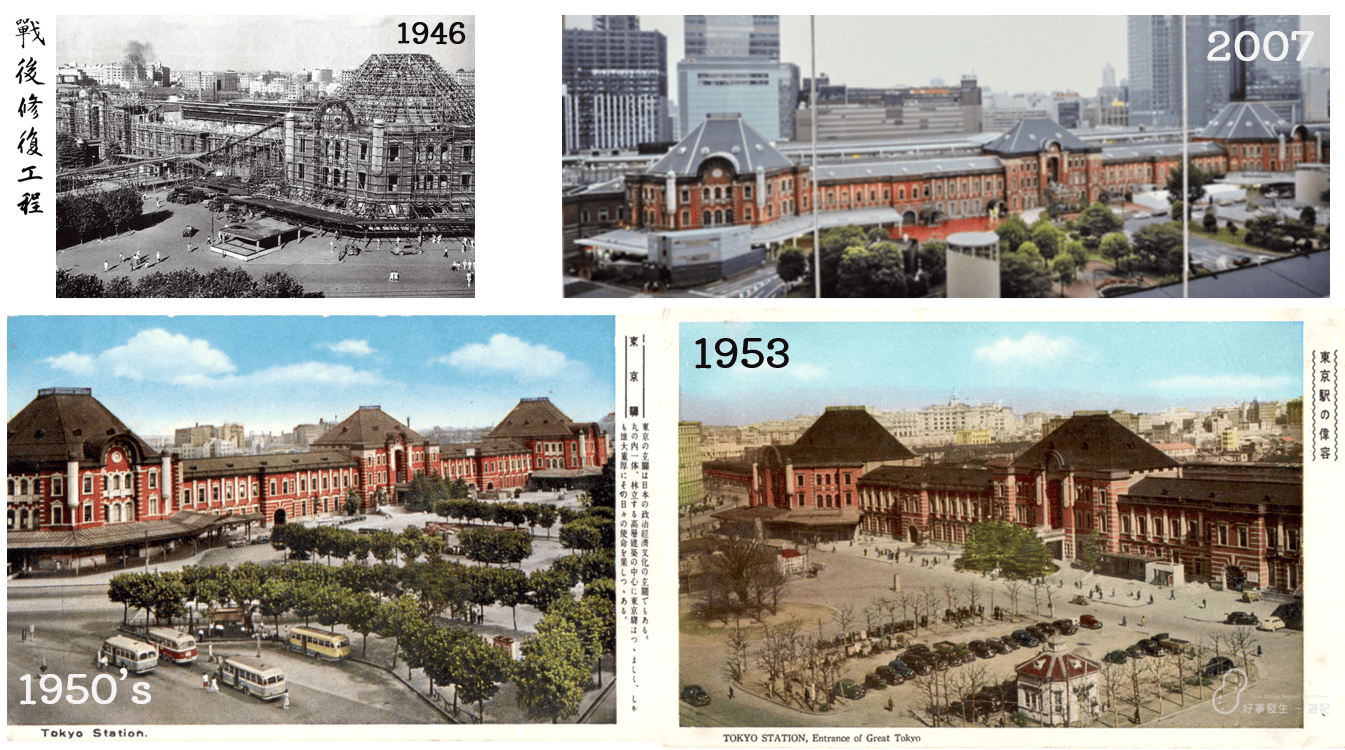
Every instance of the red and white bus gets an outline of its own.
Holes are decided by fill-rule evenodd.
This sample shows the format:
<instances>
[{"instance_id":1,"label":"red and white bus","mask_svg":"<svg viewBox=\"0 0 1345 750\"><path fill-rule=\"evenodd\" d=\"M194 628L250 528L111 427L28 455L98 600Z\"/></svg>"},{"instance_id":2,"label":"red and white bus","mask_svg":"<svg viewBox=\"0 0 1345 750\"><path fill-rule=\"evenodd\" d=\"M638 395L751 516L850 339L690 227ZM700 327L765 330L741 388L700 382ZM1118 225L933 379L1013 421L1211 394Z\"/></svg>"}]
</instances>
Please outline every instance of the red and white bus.
<instances>
[{"instance_id":1,"label":"red and white bus","mask_svg":"<svg viewBox=\"0 0 1345 750\"><path fill-rule=\"evenodd\" d=\"M196 660L198 651L195 639L190 635L177 630L166 628L150 628L147 633L147 640L159 650L160 658L166 658L178 664L190 663Z\"/></svg>"}]
</instances>

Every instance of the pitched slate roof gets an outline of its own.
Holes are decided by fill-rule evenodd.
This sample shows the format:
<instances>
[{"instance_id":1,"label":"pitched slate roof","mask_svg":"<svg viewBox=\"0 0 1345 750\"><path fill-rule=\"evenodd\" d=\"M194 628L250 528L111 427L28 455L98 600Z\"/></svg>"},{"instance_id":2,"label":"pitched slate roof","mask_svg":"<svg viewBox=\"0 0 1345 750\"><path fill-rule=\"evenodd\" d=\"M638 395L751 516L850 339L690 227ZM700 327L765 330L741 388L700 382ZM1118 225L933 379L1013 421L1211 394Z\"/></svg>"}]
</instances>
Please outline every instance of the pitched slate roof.
<instances>
[{"instance_id":1,"label":"pitched slate roof","mask_svg":"<svg viewBox=\"0 0 1345 750\"><path fill-rule=\"evenodd\" d=\"M107 446L115 439L140 453L139 462L155 458L160 455L91 394L91 388L52 388L39 390L38 396L9 421L7 427L7 459L11 467L30 465L34 467L58 464L63 471L68 460L99 463Z\"/></svg>"},{"instance_id":2,"label":"pitched slate roof","mask_svg":"<svg viewBox=\"0 0 1345 750\"><path fill-rule=\"evenodd\" d=\"M348 453L338 450L316 450L316 451L259 455L243 455L188 459L183 459L178 462L182 467L184 479L194 479L215 476L236 476L243 473L254 474L263 469L270 473L356 467L356 461Z\"/></svg>"},{"instance_id":3,"label":"pitched slate roof","mask_svg":"<svg viewBox=\"0 0 1345 750\"><path fill-rule=\"evenodd\" d=\"M977 490L984 489L992 485L992 472L987 468L925 467L882 466L863 475L858 481L864 484L887 484L907 487L925 484L937 487L956 487Z\"/></svg>"},{"instance_id":4,"label":"pitched slate roof","mask_svg":"<svg viewBox=\"0 0 1345 750\"><path fill-rule=\"evenodd\" d=\"M711 116L695 128L646 172L665 176L670 171L681 177L697 176L704 161L712 157L723 157L732 163L737 174L754 173L759 166L767 171L793 167L792 162L777 150L740 117Z\"/></svg>"},{"instance_id":5,"label":"pitched slate roof","mask_svg":"<svg viewBox=\"0 0 1345 750\"><path fill-rule=\"evenodd\" d=\"M794 465L853 465L879 461L908 459L916 456L861 407L829 407L794 444L784 451Z\"/></svg>"},{"instance_id":6,"label":"pitched slate roof","mask_svg":"<svg viewBox=\"0 0 1345 750\"><path fill-rule=\"evenodd\" d=\"M94 551L132 544L153 543L195 536L234 520L236 516L225 515L221 516L190 511L180 511L166 519L110 524L95 527L71 530L8 531L6 540L8 549L40 550L49 552L72 551Z\"/></svg>"},{"instance_id":7,"label":"pitched slate roof","mask_svg":"<svg viewBox=\"0 0 1345 750\"><path fill-rule=\"evenodd\" d=\"M1258 102L1230 102L1194 137L1235 141L1277 141L1280 134L1288 134L1292 126L1272 111L1266 104Z\"/></svg>"},{"instance_id":8,"label":"pitched slate roof","mask_svg":"<svg viewBox=\"0 0 1345 750\"><path fill-rule=\"evenodd\" d=\"M579 423L575 423L546 398L523 398L487 436L491 438L526 439L567 438L583 427Z\"/></svg>"},{"instance_id":9,"label":"pitched slate roof","mask_svg":"<svg viewBox=\"0 0 1345 750\"><path fill-rule=\"evenodd\" d=\"M1102 147L1084 142L1057 123L1047 118L1029 118L1021 121L1005 134L991 141L984 146L984 151L1005 155L1035 154L1045 149L1046 145L1053 141L1059 143L1061 151L1100 151Z\"/></svg>"},{"instance_id":10,"label":"pitched slate roof","mask_svg":"<svg viewBox=\"0 0 1345 750\"><path fill-rule=\"evenodd\" d=\"M1014 459L1014 466L1027 468L1050 465L1053 458L1057 456L1066 468L1087 470L1122 469L1135 471L1178 466L1177 462L1107 415L1080 415L1071 418L1040 441Z\"/></svg>"},{"instance_id":11,"label":"pitched slate roof","mask_svg":"<svg viewBox=\"0 0 1345 750\"><path fill-rule=\"evenodd\" d=\"M1126 495L1133 497L1194 501L1205 503L1227 503L1243 505L1264 505L1301 510L1303 501L1303 486L1301 482L1263 482L1227 481L1200 479L1184 479L1165 477L1144 477L1132 485Z\"/></svg>"},{"instance_id":12,"label":"pitched slate roof","mask_svg":"<svg viewBox=\"0 0 1345 750\"><path fill-rule=\"evenodd\" d=\"M424 437L375 406L363 406L310 445L320 447L378 448L399 436L407 443L427 441Z\"/></svg>"}]
</instances>

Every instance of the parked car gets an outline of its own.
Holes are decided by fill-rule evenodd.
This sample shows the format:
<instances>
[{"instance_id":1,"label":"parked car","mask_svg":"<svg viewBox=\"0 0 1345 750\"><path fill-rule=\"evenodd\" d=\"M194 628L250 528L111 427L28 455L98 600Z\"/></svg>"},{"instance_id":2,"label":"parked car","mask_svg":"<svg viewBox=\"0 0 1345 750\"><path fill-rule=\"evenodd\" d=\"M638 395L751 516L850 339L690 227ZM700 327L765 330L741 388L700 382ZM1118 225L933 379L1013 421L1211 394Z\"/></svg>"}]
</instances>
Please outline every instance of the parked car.
<instances>
[{"instance_id":1,"label":"parked car","mask_svg":"<svg viewBox=\"0 0 1345 750\"><path fill-rule=\"evenodd\" d=\"M984 659L989 659L999 654L999 650L982 640L973 640L967 646L970 651L978 657Z\"/></svg>"},{"instance_id":2,"label":"parked car","mask_svg":"<svg viewBox=\"0 0 1345 750\"><path fill-rule=\"evenodd\" d=\"M1013 632L1012 636L1022 647L1032 648L1040 645L1041 639L1034 635L1028 630L1021 629Z\"/></svg>"},{"instance_id":3,"label":"parked car","mask_svg":"<svg viewBox=\"0 0 1345 750\"><path fill-rule=\"evenodd\" d=\"M1137 660L1141 660L1149 656L1147 649L1137 644L1129 646L1125 649L1125 653L1131 658Z\"/></svg>"},{"instance_id":4,"label":"parked car","mask_svg":"<svg viewBox=\"0 0 1345 750\"><path fill-rule=\"evenodd\" d=\"M1085 614L1080 616L1079 625L1088 629L1099 629L1102 627L1102 623L1094 616L1090 614Z\"/></svg>"},{"instance_id":5,"label":"parked car","mask_svg":"<svg viewBox=\"0 0 1345 750\"><path fill-rule=\"evenodd\" d=\"M1241 595L1240 601L1248 603L1260 601L1261 597L1258 591L1248 590L1244 590Z\"/></svg>"},{"instance_id":6,"label":"parked car","mask_svg":"<svg viewBox=\"0 0 1345 750\"><path fill-rule=\"evenodd\" d=\"M1229 613L1225 621L1226 624L1249 626L1257 626L1259 622L1258 618L1253 614L1239 611Z\"/></svg>"},{"instance_id":7,"label":"parked car","mask_svg":"<svg viewBox=\"0 0 1345 750\"><path fill-rule=\"evenodd\" d=\"M1190 652L1192 648L1191 642L1183 639L1170 637L1170 634L1163 633L1154 636L1153 639L1166 651L1171 654L1186 653Z\"/></svg>"},{"instance_id":8,"label":"parked car","mask_svg":"<svg viewBox=\"0 0 1345 750\"><path fill-rule=\"evenodd\" d=\"M1011 651L1016 651L1023 646L1014 638L1012 634L1008 634L999 638L1000 642Z\"/></svg>"},{"instance_id":9,"label":"parked car","mask_svg":"<svg viewBox=\"0 0 1345 750\"><path fill-rule=\"evenodd\" d=\"M1044 622L1038 623L1037 627L1047 634L1048 638L1051 635L1058 635L1062 634L1060 627L1054 622Z\"/></svg>"},{"instance_id":10,"label":"parked car","mask_svg":"<svg viewBox=\"0 0 1345 750\"><path fill-rule=\"evenodd\" d=\"M894 659L888 663L889 667L906 679L911 679L916 675L916 671L902 659Z\"/></svg>"},{"instance_id":11,"label":"parked car","mask_svg":"<svg viewBox=\"0 0 1345 750\"><path fill-rule=\"evenodd\" d=\"M866 690L874 690L885 689L889 683L877 672L866 674L864 681L864 686Z\"/></svg>"},{"instance_id":12,"label":"parked car","mask_svg":"<svg viewBox=\"0 0 1345 750\"><path fill-rule=\"evenodd\" d=\"M900 673L895 670L889 665L880 665L875 669L875 673L883 679L887 685L895 685L903 683L905 679Z\"/></svg>"},{"instance_id":13,"label":"parked car","mask_svg":"<svg viewBox=\"0 0 1345 750\"><path fill-rule=\"evenodd\" d=\"M1129 653L1125 650L1114 650L1109 652L1103 657L1103 661L1108 663L1120 665L1125 664L1129 659Z\"/></svg>"},{"instance_id":14,"label":"parked car","mask_svg":"<svg viewBox=\"0 0 1345 750\"><path fill-rule=\"evenodd\" d=\"M929 654L931 651L930 647L926 644L922 643L917 643L909 646L903 654L912 655Z\"/></svg>"},{"instance_id":15,"label":"parked car","mask_svg":"<svg viewBox=\"0 0 1345 750\"><path fill-rule=\"evenodd\" d=\"M1061 635L1072 635L1078 632L1078 627L1071 619L1060 619L1053 622L1053 624L1058 628Z\"/></svg>"},{"instance_id":16,"label":"parked car","mask_svg":"<svg viewBox=\"0 0 1345 750\"><path fill-rule=\"evenodd\" d=\"M1235 664L1230 657L1223 656L1212 658L1201 671L1202 677L1217 677L1234 668Z\"/></svg>"},{"instance_id":17,"label":"parked car","mask_svg":"<svg viewBox=\"0 0 1345 750\"><path fill-rule=\"evenodd\" d=\"M238 548L247 546L250 542L245 538L240 537L229 540L227 547L232 548Z\"/></svg>"},{"instance_id":18,"label":"parked car","mask_svg":"<svg viewBox=\"0 0 1345 750\"><path fill-rule=\"evenodd\" d=\"M943 672L952 666L956 666L959 662L954 655L936 652L931 655L931 661L935 669Z\"/></svg>"},{"instance_id":19,"label":"parked car","mask_svg":"<svg viewBox=\"0 0 1345 750\"><path fill-rule=\"evenodd\" d=\"M1003 639L996 637L986 638L984 642L998 654L1007 654L1018 647L1016 644L1011 645Z\"/></svg>"},{"instance_id":20,"label":"parked car","mask_svg":"<svg viewBox=\"0 0 1345 750\"><path fill-rule=\"evenodd\" d=\"M1263 619L1257 627L1259 630L1270 631L1274 631L1285 627L1284 621L1279 617L1273 615Z\"/></svg>"},{"instance_id":21,"label":"parked car","mask_svg":"<svg viewBox=\"0 0 1345 750\"><path fill-rule=\"evenodd\" d=\"M839 697L843 697L849 699L858 699L863 697L866 693L864 686L858 683L854 679L845 678L834 684L834 694Z\"/></svg>"},{"instance_id":22,"label":"parked car","mask_svg":"<svg viewBox=\"0 0 1345 750\"><path fill-rule=\"evenodd\" d=\"M902 661L908 665L915 673L922 676L931 674L935 669L932 659L911 656L909 657L903 657Z\"/></svg>"},{"instance_id":23,"label":"parked car","mask_svg":"<svg viewBox=\"0 0 1345 750\"><path fill-rule=\"evenodd\" d=\"M262 544L270 542L270 533L263 533L253 537L252 542L254 544Z\"/></svg>"},{"instance_id":24,"label":"parked car","mask_svg":"<svg viewBox=\"0 0 1345 750\"><path fill-rule=\"evenodd\" d=\"M1134 644L1143 649L1148 656L1161 656L1165 651L1155 639L1143 639Z\"/></svg>"},{"instance_id":25,"label":"parked car","mask_svg":"<svg viewBox=\"0 0 1345 750\"><path fill-rule=\"evenodd\" d=\"M940 641L932 645L935 652L949 654L955 653L958 649L958 645L950 641Z\"/></svg>"},{"instance_id":26,"label":"parked car","mask_svg":"<svg viewBox=\"0 0 1345 750\"><path fill-rule=\"evenodd\" d=\"M711 704L711 699L707 692L699 685L694 684L685 686L681 692L681 700L682 700L694 706L705 706Z\"/></svg>"}]
</instances>

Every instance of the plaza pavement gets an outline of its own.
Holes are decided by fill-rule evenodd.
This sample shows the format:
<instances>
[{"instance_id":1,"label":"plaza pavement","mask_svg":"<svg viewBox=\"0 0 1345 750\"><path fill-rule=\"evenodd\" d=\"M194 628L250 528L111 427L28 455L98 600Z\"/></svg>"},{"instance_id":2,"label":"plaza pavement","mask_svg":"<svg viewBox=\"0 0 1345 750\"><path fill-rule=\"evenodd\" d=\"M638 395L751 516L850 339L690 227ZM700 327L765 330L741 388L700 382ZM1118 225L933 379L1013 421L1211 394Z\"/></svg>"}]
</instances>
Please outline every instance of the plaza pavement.
<instances>
[{"instance_id":1,"label":"plaza pavement","mask_svg":"<svg viewBox=\"0 0 1345 750\"><path fill-rule=\"evenodd\" d=\"M242 268L258 280L267 273L286 271L309 292L321 291L328 296L388 296L475 297L476 276L468 286L465 271L453 271L453 262L475 261L475 248L465 250L462 239L446 238L440 243L424 242L418 255L392 255L393 241L336 240L332 233L316 233L288 243L270 255L246 262L228 258L205 248L212 226L211 213L204 202L182 205L167 201L167 191L152 192L143 204L143 215L167 214L151 226L56 250L56 267L75 273L93 274L106 282L115 276L128 276L133 282L150 273L194 269L205 274L217 268ZM353 241L363 251L339 261L339 246ZM137 252L148 262L133 270L131 260ZM181 236L186 225L198 230L191 238ZM216 218L213 227L217 233L226 222ZM398 281L388 281L391 272L398 273ZM402 240L416 242L413 236Z\"/></svg>"}]
</instances>

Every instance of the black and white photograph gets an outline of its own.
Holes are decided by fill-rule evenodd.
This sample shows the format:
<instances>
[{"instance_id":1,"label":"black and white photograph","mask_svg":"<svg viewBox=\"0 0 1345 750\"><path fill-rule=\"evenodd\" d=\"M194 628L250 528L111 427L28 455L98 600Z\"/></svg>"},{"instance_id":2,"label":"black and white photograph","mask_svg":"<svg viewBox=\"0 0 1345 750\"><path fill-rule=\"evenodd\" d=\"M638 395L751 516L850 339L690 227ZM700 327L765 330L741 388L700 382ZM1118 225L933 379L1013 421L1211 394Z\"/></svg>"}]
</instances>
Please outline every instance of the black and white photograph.
<instances>
[{"instance_id":1,"label":"black and white photograph","mask_svg":"<svg viewBox=\"0 0 1345 750\"><path fill-rule=\"evenodd\" d=\"M62 16L48 29L57 62L48 110L56 122L55 198L57 297L475 297L476 276L475 30L473 16L415 18L318 16Z\"/></svg>"},{"instance_id":2,"label":"black and white photograph","mask_svg":"<svg viewBox=\"0 0 1345 750\"><path fill-rule=\"evenodd\" d=\"M566 16L563 38L562 260L565 297L874 298L1321 298L1329 296L1329 17L1308 15L1100 16L820 16L752 15L616 16Z\"/></svg>"}]
</instances>

